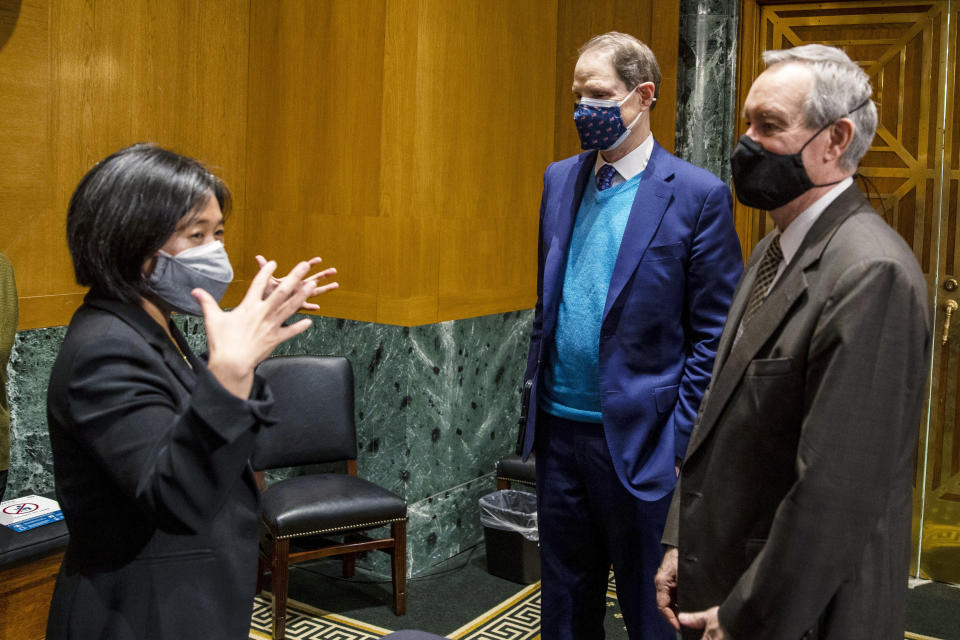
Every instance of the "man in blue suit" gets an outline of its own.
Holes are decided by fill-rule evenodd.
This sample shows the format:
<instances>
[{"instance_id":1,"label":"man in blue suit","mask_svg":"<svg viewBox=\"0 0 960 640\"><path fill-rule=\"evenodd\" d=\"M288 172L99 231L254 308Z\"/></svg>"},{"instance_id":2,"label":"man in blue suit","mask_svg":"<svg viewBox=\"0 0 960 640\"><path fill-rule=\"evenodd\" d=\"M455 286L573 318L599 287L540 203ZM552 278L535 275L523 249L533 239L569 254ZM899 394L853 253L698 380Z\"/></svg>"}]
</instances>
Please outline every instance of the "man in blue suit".
<instances>
[{"instance_id":1,"label":"man in blue suit","mask_svg":"<svg viewBox=\"0 0 960 640\"><path fill-rule=\"evenodd\" d=\"M536 451L542 575L542 637L549 640L602 639L608 567L613 563L619 600L631 639L674 639L674 633L657 612L653 578L663 553L660 540L677 473L711 369L732 294L742 271L742 259L733 224L730 191L718 178L670 155L651 136L650 117L662 78L653 52L632 36L613 32L593 38L581 48L574 75L575 121L585 153L552 164L546 169L540 213L538 297L525 380L532 381L529 420L523 443L524 458Z\"/></svg>"}]
</instances>

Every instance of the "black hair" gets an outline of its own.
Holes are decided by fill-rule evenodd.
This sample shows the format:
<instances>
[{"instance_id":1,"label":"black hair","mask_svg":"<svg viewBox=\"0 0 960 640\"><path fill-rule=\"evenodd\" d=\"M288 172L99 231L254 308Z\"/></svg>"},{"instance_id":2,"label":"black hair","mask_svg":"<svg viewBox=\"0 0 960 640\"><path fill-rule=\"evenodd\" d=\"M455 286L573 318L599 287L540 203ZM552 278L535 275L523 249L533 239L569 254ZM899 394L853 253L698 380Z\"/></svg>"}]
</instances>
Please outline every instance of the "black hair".
<instances>
[{"instance_id":1,"label":"black hair","mask_svg":"<svg viewBox=\"0 0 960 640\"><path fill-rule=\"evenodd\" d=\"M225 215L229 210L231 200L228 188L199 162L149 143L140 143L119 150L95 165L81 180L71 198L67 215L67 237L77 282L102 294L135 304L147 291L142 272L144 262L165 244L184 217L202 207L211 195L216 198Z\"/></svg>"}]
</instances>

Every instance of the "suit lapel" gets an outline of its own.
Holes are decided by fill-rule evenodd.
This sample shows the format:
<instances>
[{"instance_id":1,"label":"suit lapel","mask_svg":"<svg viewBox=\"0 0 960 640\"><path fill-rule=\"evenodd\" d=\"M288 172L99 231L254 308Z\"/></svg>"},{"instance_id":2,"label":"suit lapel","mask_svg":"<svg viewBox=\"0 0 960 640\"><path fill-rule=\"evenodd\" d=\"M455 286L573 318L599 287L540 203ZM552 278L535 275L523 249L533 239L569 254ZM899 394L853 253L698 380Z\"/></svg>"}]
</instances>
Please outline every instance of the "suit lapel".
<instances>
[{"instance_id":1,"label":"suit lapel","mask_svg":"<svg viewBox=\"0 0 960 640\"><path fill-rule=\"evenodd\" d=\"M164 359L167 364L188 390L192 390L196 384L196 370L206 365L193 353L179 329L171 322L171 332L179 347L180 352L174 354L174 350L168 348L164 350Z\"/></svg>"},{"instance_id":2,"label":"suit lapel","mask_svg":"<svg viewBox=\"0 0 960 640\"><path fill-rule=\"evenodd\" d=\"M669 166L669 156L655 140L654 147L640 182L623 235L607 294L603 315L604 319L630 279L660 225L673 193L673 186L669 182L673 176L673 170Z\"/></svg>"},{"instance_id":3,"label":"suit lapel","mask_svg":"<svg viewBox=\"0 0 960 640\"><path fill-rule=\"evenodd\" d=\"M136 330L161 356L165 364L174 374L187 390L192 390L195 385L195 373L172 344L161 326L140 307L117 300L98 296L90 292L85 299L85 303L112 313ZM170 329L188 358L195 358L174 324ZM198 365L192 362L193 367Z\"/></svg>"},{"instance_id":4,"label":"suit lapel","mask_svg":"<svg viewBox=\"0 0 960 640\"><path fill-rule=\"evenodd\" d=\"M772 238L772 234L767 235L756 246L747 261L744 272L734 292L727 318L719 343L713 370L714 375L722 368L736 339L736 335L751 291L756 277L757 266Z\"/></svg>"},{"instance_id":5,"label":"suit lapel","mask_svg":"<svg viewBox=\"0 0 960 640\"><path fill-rule=\"evenodd\" d=\"M793 269L789 275L785 274L753 317L735 345L728 345L728 357L714 369L714 382L698 426L694 431L686 455L692 454L709 433L733 392L739 385L747 367L767 340L782 323L796 300L803 294L808 285L802 269ZM742 303L735 324L732 319L727 328L729 343L735 337L743 310Z\"/></svg>"},{"instance_id":6,"label":"suit lapel","mask_svg":"<svg viewBox=\"0 0 960 640\"><path fill-rule=\"evenodd\" d=\"M182 334L171 321L171 332L183 355L174 347L161 326L140 307L113 299L99 296L89 293L85 299L85 304L110 312L135 329L161 356L165 364L173 373L187 391L192 392L196 385L196 370L207 365L191 351ZM259 500L259 491L253 469L248 461L242 473L243 480Z\"/></svg>"},{"instance_id":7,"label":"suit lapel","mask_svg":"<svg viewBox=\"0 0 960 640\"><path fill-rule=\"evenodd\" d=\"M733 344L742 313L760 261L754 257L762 255L770 241L770 236L759 243L752 256L750 269L743 279L733 302L720 346L709 393L705 400L702 414L694 430L686 455L690 456L707 437L719 418L731 396L740 384L746 369L763 346L785 321L791 309L808 288L807 273L815 268L830 239L842 222L866 203L855 184L842 193L824 211L807 234L794 258L741 335L740 339Z\"/></svg>"},{"instance_id":8,"label":"suit lapel","mask_svg":"<svg viewBox=\"0 0 960 640\"><path fill-rule=\"evenodd\" d=\"M561 190L557 201L564 204L558 208L548 207L544 214L544 239L546 246L543 281L544 335L549 335L555 323L557 303L563 284L564 272L569 245L577 213L588 181L593 174L597 151L580 155L580 162L571 167L559 186Z\"/></svg>"}]
</instances>

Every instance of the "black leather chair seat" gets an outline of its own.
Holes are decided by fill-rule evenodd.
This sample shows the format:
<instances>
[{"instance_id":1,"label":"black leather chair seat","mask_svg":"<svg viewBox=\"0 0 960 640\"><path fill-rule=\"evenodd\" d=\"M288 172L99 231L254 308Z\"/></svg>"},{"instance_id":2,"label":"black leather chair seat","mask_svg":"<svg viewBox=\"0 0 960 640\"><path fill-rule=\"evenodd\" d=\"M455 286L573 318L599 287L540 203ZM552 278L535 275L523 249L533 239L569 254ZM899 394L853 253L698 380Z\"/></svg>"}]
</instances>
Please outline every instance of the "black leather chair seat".
<instances>
[{"instance_id":1,"label":"black leather chair seat","mask_svg":"<svg viewBox=\"0 0 960 640\"><path fill-rule=\"evenodd\" d=\"M497 464L496 474L497 478L509 481L511 483L520 483L535 486L536 482L536 475L535 456L531 455L529 459L525 462L517 455L509 455L499 460Z\"/></svg>"},{"instance_id":2,"label":"black leather chair seat","mask_svg":"<svg viewBox=\"0 0 960 640\"><path fill-rule=\"evenodd\" d=\"M0 526L0 570L11 568L64 550L69 540L69 535L65 521L58 521L22 532L16 532L4 526Z\"/></svg>"},{"instance_id":3,"label":"black leather chair seat","mask_svg":"<svg viewBox=\"0 0 960 640\"><path fill-rule=\"evenodd\" d=\"M272 415L277 421L270 429L261 429L251 463L255 470L335 464L346 466L343 473L314 473L276 482L263 490L261 505L261 534L258 591L264 584L265 570L270 568L274 640L284 640L289 583L289 565L325 557L342 556L343 577L354 577L356 554L376 549L390 555L394 613L406 614L406 502L388 490L358 476L353 373L349 360L338 356L287 356L266 359L257 370L273 391L275 402ZM389 534L368 531L387 527Z\"/></svg>"},{"instance_id":4,"label":"black leather chair seat","mask_svg":"<svg viewBox=\"0 0 960 640\"><path fill-rule=\"evenodd\" d=\"M406 503L402 498L383 488L360 477L337 474L322 474L296 477L272 483L263 493L262 520L278 538L287 538L318 534L326 534L388 524L406 518Z\"/></svg>"}]
</instances>

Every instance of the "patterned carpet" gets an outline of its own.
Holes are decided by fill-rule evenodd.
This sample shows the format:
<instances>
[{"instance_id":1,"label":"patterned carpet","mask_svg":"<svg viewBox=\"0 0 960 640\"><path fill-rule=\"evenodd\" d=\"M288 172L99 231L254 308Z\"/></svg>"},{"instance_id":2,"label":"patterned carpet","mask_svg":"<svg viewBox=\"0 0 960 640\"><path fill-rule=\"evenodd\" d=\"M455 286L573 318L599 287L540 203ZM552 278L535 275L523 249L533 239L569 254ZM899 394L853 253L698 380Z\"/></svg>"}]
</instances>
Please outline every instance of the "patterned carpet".
<instances>
[{"instance_id":1,"label":"patterned carpet","mask_svg":"<svg viewBox=\"0 0 960 640\"><path fill-rule=\"evenodd\" d=\"M540 583L538 582L525 588L513 597L448 635L447 637L456 640L539 640ZM286 633L288 640L378 640L392 631L345 617L325 612L292 600L289 604ZM270 640L271 613L269 600L256 597L250 638L258 640Z\"/></svg>"},{"instance_id":2,"label":"patterned carpet","mask_svg":"<svg viewBox=\"0 0 960 640\"><path fill-rule=\"evenodd\" d=\"M456 630L445 635L452 640L540 640L540 581L524 588L507 600ZM288 614L286 632L288 640L377 640L393 631L323 611L291 599L288 603ZM269 640L272 622L271 604L269 599L258 596L255 600L250 639ZM622 619L616 599L615 585L612 572L608 583L607 606L612 610L608 613L616 619Z\"/></svg>"},{"instance_id":3,"label":"patterned carpet","mask_svg":"<svg viewBox=\"0 0 960 640\"><path fill-rule=\"evenodd\" d=\"M288 600L286 635L287 640L376 640L390 633L391 631L342 616L320 610L294 600ZM271 639L272 621L271 600L256 596L254 603L254 607L249 638L257 640L267 640Z\"/></svg>"},{"instance_id":4,"label":"patterned carpet","mask_svg":"<svg viewBox=\"0 0 960 640\"><path fill-rule=\"evenodd\" d=\"M526 587L502 603L447 635L452 640L540 640L540 582ZM288 605L288 614L286 635L289 640L378 640L393 631L327 612L291 599ZM269 640L272 622L271 604L269 599L258 596L255 601L249 638L256 640ZM616 598L615 584L612 573L608 584L607 605L613 618L622 620ZM906 632L904 640L941 640L933 637Z\"/></svg>"}]
</instances>

